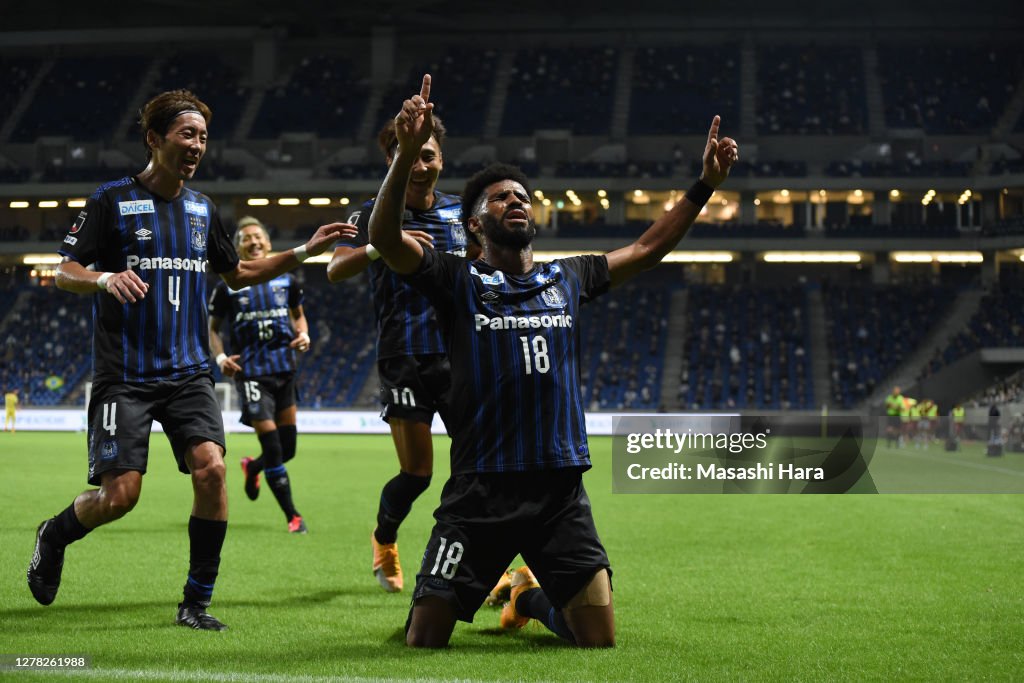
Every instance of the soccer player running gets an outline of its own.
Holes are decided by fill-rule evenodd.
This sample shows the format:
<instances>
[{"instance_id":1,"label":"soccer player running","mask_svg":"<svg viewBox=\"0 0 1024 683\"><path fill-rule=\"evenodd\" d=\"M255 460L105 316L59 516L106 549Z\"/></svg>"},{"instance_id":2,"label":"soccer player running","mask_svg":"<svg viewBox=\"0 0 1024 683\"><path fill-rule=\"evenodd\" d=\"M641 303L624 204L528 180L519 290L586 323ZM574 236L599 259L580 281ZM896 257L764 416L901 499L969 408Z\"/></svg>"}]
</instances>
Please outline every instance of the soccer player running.
<instances>
[{"instance_id":1,"label":"soccer player running","mask_svg":"<svg viewBox=\"0 0 1024 683\"><path fill-rule=\"evenodd\" d=\"M578 307L660 262L677 244L739 157L736 141L719 137L720 118L714 116L704 153L702 176L679 202L630 245L602 256L581 256L535 265L531 246L536 232L528 180L515 166L494 164L469 179L463 194L463 225L482 243L481 259L467 260L427 248L398 229L406 189L421 145L431 137L430 75L426 75L420 93L405 101L395 120L399 145L370 218L370 240L388 266L423 292L434 305L452 364L451 477L445 485L416 584L406 632L407 644L418 647L445 647L458 620L469 621L515 555L520 552L544 588L525 567L516 574L505 624L519 626L536 617L557 635L581 647L615 645L609 560L596 531L581 475L590 465L579 379Z\"/></svg>"},{"instance_id":2,"label":"soccer player running","mask_svg":"<svg viewBox=\"0 0 1024 683\"><path fill-rule=\"evenodd\" d=\"M290 274L284 274L268 282L232 291L222 280L215 288L210 300L209 312L210 352L224 375L235 379L242 406L240 422L255 429L263 452L257 459L246 457L241 460L246 496L253 501L258 497L261 472L265 472L268 484L284 514L289 532L303 534L307 532L306 524L294 505L288 473L284 464L295 456L297 443L296 352L308 352L311 342L302 304L302 288ZM244 217L239 220L234 243L241 259L245 261L269 257L272 247L270 237L263 224L255 217ZM227 355L220 328L226 320L233 355Z\"/></svg>"},{"instance_id":3,"label":"soccer player running","mask_svg":"<svg viewBox=\"0 0 1024 683\"><path fill-rule=\"evenodd\" d=\"M305 258L323 252L352 227L337 223L320 227L306 244L267 258L240 261L213 202L206 196L183 186L192 178L206 150L211 110L190 91L174 90L153 97L141 110L140 124L149 162L142 172L101 185L75 220L59 251L64 257L57 271L57 286L70 292L94 295L94 384L88 408L88 483L99 488L80 493L69 507L39 525L27 579L32 594L43 606L52 603L59 589L66 547L96 528L124 516L137 504L147 463L151 424L158 419L167 435L180 471L191 475L194 497L188 528L190 548L188 573L175 623L192 629L223 630L226 626L206 611L212 597L227 525L223 421L214 394L209 362L206 303L208 266L235 290L269 281L298 266Z\"/></svg>"},{"instance_id":4,"label":"soccer player running","mask_svg":"<svg viewBox=\"0 0 1024 683\"><path fill-rule=\"evenodd\" d=\"M437 412L447 426L447 405L451 371L435 313L427 300L377 260L380 256L369 244L368 227L375 200L371 199L348 219L360 228L357 237L337 245L327 275L332 283L354 276L369 268L371 288L378 325L377 362L383 419L388 423L399 461L399 472L384 485L380 495L375 528L371 535L373 573L384 591L400 592L404 584L397 546L398 531L416 499L429 487L433 470L433 451L431 424ZM461 198L435 190L443 164L442 146L446 132L438 116L434 118L430 136L418 147L404 192L402 211L389 214L395 229L401 228L413 238L442 251L462 257L476 245L469 245L461 221ZM377 140L389 166L399 150L393 119L381 129Z\"/></svg>"}]
</instances>

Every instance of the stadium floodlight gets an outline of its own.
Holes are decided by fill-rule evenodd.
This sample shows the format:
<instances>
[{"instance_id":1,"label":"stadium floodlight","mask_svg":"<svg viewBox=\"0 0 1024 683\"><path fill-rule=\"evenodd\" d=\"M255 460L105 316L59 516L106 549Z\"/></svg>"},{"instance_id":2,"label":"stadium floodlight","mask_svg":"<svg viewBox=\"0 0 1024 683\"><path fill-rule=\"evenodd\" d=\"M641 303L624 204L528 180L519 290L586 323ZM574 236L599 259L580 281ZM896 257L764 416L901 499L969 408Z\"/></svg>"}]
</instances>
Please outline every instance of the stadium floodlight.
<instances>
[{"instance_id":1,"label":"stadium floodlight","mask_svg":"<svg viewBox=\"0 0 1024 683\"><path fill-rule=\"evenodd\" d=\"M42 200L37 203L37 208L56 208L59 206L59 202L55 200Z\"/></svg>"},{"instance_id":2,"label":"stadium floodlight","mask_svg":"<svg viewBox=\"0 0 1024 683\"><path fill-rule=\"evenodd\" d=\"M283 197L277 199L277 204L281 206L295 206L300 204L300 199L293 197Z\"/></svg>"},{"instance_id":3,"label":"stadium floodlight","mask_svg":"<svg viewBox=\"0 0 1024 683\"><path fill-rule=\"evenodd\" d=\"M733 252L713 251L672 251L662 259L662 263L728 263L736 260L736 256ZM549 262L553 260L581 255L602 255L607 252L599 251L577 251L546 250L534 252L535 260L541 262Z\"/></svg>"},{"instance_id":4,"label":"stadium floodlight","mask_svg":"<svg viewBox=\"0 0 1024 683\"><path fill-rule=\"evenodd\" d=\"M861 263L862 257L859 252L831 252L827 251L815 252L780 251L768 251L760 255L763 261L769 263Z\"/></svg>"},{"instance_id":5,"label":"stadium floodlight","mask_svg":"<svg viewBox=\"0 0 1024 683\"><path fill-rule=\"evenodd\" d=\"M935 254L935 260L940 263L953 263L966 264L971 263L975 264L984 262L984 258L981 252L939 252Z\"/></svg>"},{"instance_id":6,"label":"stadium floodlight","mask_svg":"<svg viewBox=\"0 0 1024 683\"><path fill-rule=\"evenodd\" d=\"M898 251L891 254L891 259L898 263L930 263L934 262L962 264L975 263L982 263L984 258L981 252L975 251L940 252L921 251L917 252L907 251Z\"/></svg>"},{"instance_id":7,"label":"stadium floodlight","mask_svg":"<svg viewBox=\"0 0 1024 683\"><path fill-rule=\"evenodd\" d=\"M269 204L269 200L266 198L254 198L256 197L247 199L247 206L266 206Z\"/></svg>"},{"instance_id":8,"label":"stadium floodlight","mask_svg":"<svg viewBox=\"0 0 1024 683\"><path fill-rule=\"evenodd\" d=\"M342 197L340 200L340 204L343 206L347 206L350 202L350 199L347 197Z\"/></svg>"},{"instance_id":9,"label":"stadium floodlight","mask_svg":"<svg viewBox=\"0 0 1024 683\"><path fill-rule=\"evenodd\" d=\"M28 201L14 200L9 203L9 208L15 209L19 209L28 208L30 205Z\"/></svg>"},{"instance_id":10,"label":"stadium floodlight","mask_svg":"<svg viewBox=\"0 0 1024 683\"><path fill-rule=\"evenodd\" d=\"M86 199L82 198L75 198L67 200L67 206L70 208L80 208L86 206Z\"/></svg>"},{"instance_id":11,"label":"stadium floodlight","mask_svg":"<svg viewBox=\"0 0 1024 683\"><path fill-rule=\"evenodd\" d=\"M889 195L891 199L897 199L899 198L901 193L898 189L894 189L890 190Z\"/></svg>"},{"instance_id":12,"label":"stadium floodlight","mask_svg":"<svg viewBox=\"0 0 1024 683\"><path fill-rule=\"evenodd\" d=\"M25 265L58 265L64 258L58 254L47 254L31 253L23 256L21 261Z\"/></svg>"},{"instance_id":13,"label":"stadium floodlight","mask_svg":"<svg viewBox=\"0 0 1024 683\"><path fill-rule=\"evenodd\" d=\"M323 206L330 205L331 199L324 197L315 197L308 199L308 203L312 206Z\"/></svg>"}]
</instances>

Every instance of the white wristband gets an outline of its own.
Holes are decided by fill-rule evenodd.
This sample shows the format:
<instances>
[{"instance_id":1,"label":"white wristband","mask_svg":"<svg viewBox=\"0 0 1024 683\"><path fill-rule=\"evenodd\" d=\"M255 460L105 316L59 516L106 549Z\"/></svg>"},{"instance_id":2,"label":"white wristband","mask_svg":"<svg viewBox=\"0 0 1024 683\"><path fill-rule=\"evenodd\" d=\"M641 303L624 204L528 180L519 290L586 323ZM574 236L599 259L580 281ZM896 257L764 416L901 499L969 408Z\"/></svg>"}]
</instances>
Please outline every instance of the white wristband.
<instances>
[{"instance_id":1,"label":"white wristband","mask_svg":"<svg viewBox=\"0 0 1024 683\"><path fill-rule=\"evenodd\" d=\"M367 244L365 248L366 254L370 261L378 260L381 256L378 250L371 244Z\"/></svg>"},{"instance_id":2,"label":"white wristband","mask_svg":"<svg viewBox=\"0 0 1024 683\"><path fill-rule=\"evenodd\" d=\"M297 337L303 341L308 345L310 344L311 340L307 332L298 332Z\"/></svg>"},{"instance_id":3,"label":"white wristband","mask_svg":"<svg viewBox=\"0 0 1024 683\"><path fill-rule=\"evenodd\" d=\"M305 244L293 249L293 254L299 263L303 263L311 257L307 252Z\"/></svg>"},{"instance_id":4,"label":"white wristband","mask_svg":"<svg viewBox=\"0 0 1024 683\"><path fill-rule=\"evenodd\" d=\"M109 272L105 272L100 274L100 275L96 281L97 286L102 290L107 291L107 284L108 280L112 277L113 273Z\"/></svg>"},{"instance_id":5,"label":"white wristband","mask_svg":"<svg viewBox=\"0 0 1024 683\"><path fill-rule=\"evenodd\" d=\"M215 361L218 367L222 368L224 363L227 359L227 355L222 352L216 356Z\"/></svg>"}]
</instances>

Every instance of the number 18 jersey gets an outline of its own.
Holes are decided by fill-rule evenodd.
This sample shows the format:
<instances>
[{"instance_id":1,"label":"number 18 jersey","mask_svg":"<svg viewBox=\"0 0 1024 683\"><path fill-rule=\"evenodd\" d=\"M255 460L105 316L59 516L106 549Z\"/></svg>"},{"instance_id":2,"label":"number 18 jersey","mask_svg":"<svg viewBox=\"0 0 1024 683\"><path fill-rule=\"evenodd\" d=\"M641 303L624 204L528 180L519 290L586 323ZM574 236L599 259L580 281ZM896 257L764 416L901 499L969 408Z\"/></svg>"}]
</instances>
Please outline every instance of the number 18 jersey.
<instances>
[{"instance_id":1,"label":"number 18 jersey","mask_svg":"<svg viewBox=\"0 0 1024 683\"><path fill-rule=\"evenodd\" d=\"M479 260L472 261L426 248L419 270L405 278L428 298L436 310L452 368L451 411L452 475L479 472L531 471L573 467L588 468L590 464L579 375L578 307L606 292L610 283L607 260L604 256L581 256L540 264L524 275L509 275Z\"/></svg>"}]
</instances>

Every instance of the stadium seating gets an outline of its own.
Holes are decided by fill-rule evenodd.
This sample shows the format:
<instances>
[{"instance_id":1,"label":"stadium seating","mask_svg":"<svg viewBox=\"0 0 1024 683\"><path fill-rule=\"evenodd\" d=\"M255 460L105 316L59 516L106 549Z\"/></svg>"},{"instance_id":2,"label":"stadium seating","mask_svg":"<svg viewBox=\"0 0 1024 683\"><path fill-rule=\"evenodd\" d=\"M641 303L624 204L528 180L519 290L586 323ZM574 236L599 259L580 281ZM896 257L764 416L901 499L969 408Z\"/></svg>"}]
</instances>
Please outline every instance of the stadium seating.
<instances>
[{"instance_id":1,"label":"stadium seating","mask_svg":"<svg viewBox=\"0 0 1024 683\"><path fill-rule=\"evenodd\" d=\"M1024 73L1024 51L1019 47L934 44L923 45L885 44L879 50L879 71L886 103L886 122L892 128L921 128L931 134L951 134L982 133L990 130L1002 113L1014 89Z\"/></svg>"},{"instance_id":2,"label":"stadium seating","mask_svg":"<svg viewBox=\"0 0 1024 683\"><path fill-rule=\"evenodd\" d=\"M95 55L91 56L67 56L58 59L42 83L13 133L12 139L17 142L31 142L42 136L68 136L78 141L110 139L130 103L143 74L150 63L148 59L137 56L118 56Z\"/></svg>"},{"instance_id":3,"label":"stadium seating","mask_svg":"<svg viewBox=\"0 0 1024 683\"><path fill-rule=\"evenodd\" d=\"M692 286L689 291L686 339L682 346L683 364L678 395L684 409L701 410L734 409L809 409L815 406L810 361L811 353L806 292L800 287L776 288Z\"/></svg>"},{"instance_id":4,"label":"stadium seating","mask_svg":"<svg viewBox=\"0 0 1024 683\"><path fill-rule=\"evenodd\" d=\"M634 135L677 135L706 133L708 123L715 114L720 114L725 121L739 121L740 74L737 45L729 45L692 47L650 47L637 50L634 57L629 124L629 132Z\"/></svg>"},{"instance_id":5,"label":"stadium seating","mask_svg":"<svg viewBox=\"0 0 1024 683\"><path fill-rule=\"evenodd\" d=\"M667 345L667 325L673 285L661 274L655 274L611 291L597 300L595 304L582 307L579 322L582 348L581 375L584 408L588 410L653 410L659 407L665 349Z\"/></svg>"},{"instance_id":6,"label":"stadium seating","mask_svg":"<svg viewBox=\"0 0 1024 683\"><path fill-rule=\"evenodd\" d=\"M352 407L376 361L376 321L366 275L336 284L327 283L323 276L316 275L317 280L306 284L304 308L309 324L313 343L310 352L301 356L298 382L301 406L317 408L337 408Z\"/></svg>"},{"instance_id":7,"label":"stadium seating","mask_svg":"<svg viewBox=\"0 0 1024 683\"><path fill-rule=\"evenodd\" d=\"M516 55L500 132L506 136L529 135L539 129L567 129L578 135L607 135L610 130L615 77L618 72L619 50L613 47L564 48L535 48L519 50Z\"/></svg>"},{"instance_id":8,"label":"stadium seating","mask_svg":"<svg viewBox=\"0 0 1024 683\"><path fill-rule=\"evenodd\" d=\"M5 311L0 307L0 355L0 387L20 387L23 404L37 407L61 405L91 374L92 330L91 297L73 295L53 288L28 287L14 292L4 292L8 307L16 305L16 309Z\"/></svg>"},{"instance_id":9,"label":"stadium seating","mask_svg":"<svg viewBox=\"0 0 1024 683\"><path fill-rule=\"evenodd\" d=\"M862 49L858 47L836 46L791 46L771 45L758 48L757 105L757 130L760 135L864 135L867 129L866 98Z\"/></svg>"},{"instance_id":10,"label":"stadium seating","mask_svg":"<svg viewBox=\"0 0 1024 683\"><path fill-rule=\"evenodd\" d=\"M354 136L365 112L365 105L369 90L362 77L353 67L349 59L338 55L319 54L301 58L293 65L289 74L282 84L267 91L251 132L251 137L255 139L277 138L282 132L313 132L321 137L342 138Z\"/></svg>"},{"instance_id":11,"label":"stadium seating","mask_svg":"<svg viewBox=\"0 0 1024 683\"><path fill-rule=\"evenodd\" d=\"M831 377L832 404L851 409L874 390L924 338L956 296L950 287L924 285L850 286L831 285L823 288L831 361L830 373Z\"/></svg>"},{"instance_id":12,"label":"stadium seating","mask_svg":"<svg viewBox=\"0 0 1024 683\"><path fill-rule=\"evenodd\" d=\"M924 375L929 375L978 349L993 347L1019 347L1024 336L1024 292L1021 288L1024 278L1010 274L1004 274L997 285L993 286L980 302L978 310L972 317L965 328L950 339L944 349L936 351L924 370Z\"/></svg>"}]
</instances>

